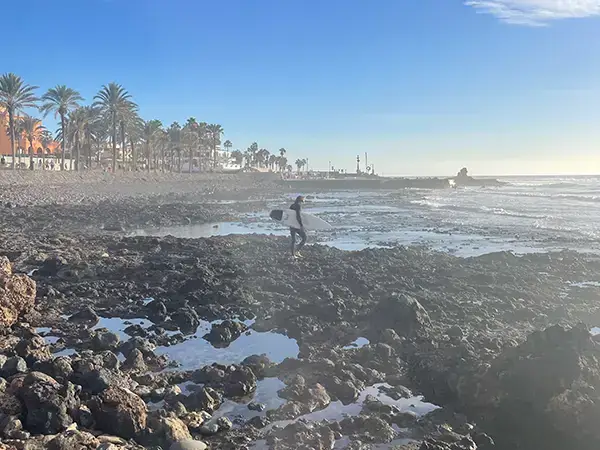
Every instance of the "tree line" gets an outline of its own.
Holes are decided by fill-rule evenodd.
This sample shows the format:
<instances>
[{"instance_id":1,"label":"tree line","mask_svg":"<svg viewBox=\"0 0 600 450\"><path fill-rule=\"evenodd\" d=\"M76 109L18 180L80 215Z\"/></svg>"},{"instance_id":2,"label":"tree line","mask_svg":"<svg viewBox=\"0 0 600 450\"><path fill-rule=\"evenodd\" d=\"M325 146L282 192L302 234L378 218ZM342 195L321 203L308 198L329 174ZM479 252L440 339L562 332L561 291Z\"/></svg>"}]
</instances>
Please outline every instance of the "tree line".
<instances>
[{"instance_id":1,"label":"tree line","mask_svg":"<svg viewBox=\"0 0 600 450\"><path fill-rule=\"evenodd\" d=\"M79 92L62 84L49 89L39 98L36 94L37 86L28 84L18 75L8 73L0 76L0 108L4 109L8 117L7 132L11 142L12 168L15 169L16 147L19 137L29 143L29 156L33 162L34 140L43 146L42 159L46 154L46 148L54 141L60 145L61 168L65 169L65 154L69 151L76 170L93 165L94 161L99 164L102 153L108 148L112 150L111 163L113 173L118 167L128 170L138 170L142 165L146 170L175 171L181 172L184 158L188 159L187 171L191 172L195 166L199 170L208 171L216 169L222 161L219 152L221 143L229 156L241 167L269 169L275 171L291 171L293 167L288 164L286 148L281 148L274 155L254 142L245 151L237 150L231 151L233 144L228 140L221 142L224 132L222 125L199 122L193 117L188 118L183 126L176 121L166 128L159 119L144 121L139 115L138 106L130 94L122 85L113 82L103 86L94 97L91 105L83 105L84 100ZM29 108L37 108L44 117L52 113L59 122L59 128L54 135L43 126L40 119L22 112ZM121 153L122 167L119 161L117 148Z\"/></svg>"}]
</instances>

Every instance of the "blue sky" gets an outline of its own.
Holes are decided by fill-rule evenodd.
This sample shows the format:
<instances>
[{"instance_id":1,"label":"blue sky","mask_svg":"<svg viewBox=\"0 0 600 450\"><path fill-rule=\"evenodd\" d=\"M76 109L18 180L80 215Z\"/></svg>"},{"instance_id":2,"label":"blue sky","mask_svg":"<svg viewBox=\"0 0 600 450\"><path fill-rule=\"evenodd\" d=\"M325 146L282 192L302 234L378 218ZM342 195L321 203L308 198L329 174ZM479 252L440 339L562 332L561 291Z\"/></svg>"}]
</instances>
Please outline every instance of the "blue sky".
<instances>
[{"instance_id":1,"label":"blue sky","mask_svg":"<svg viewBox=\"0 0 600 450\"><path fill-rule=\"evenodd\" d=\"M245 149L253 141L273 151L285 146L292 158L309 158L311 167L326 168L330 159L336 167L355 168L355 156L367 152L377 171L386 174L426 175L452 174L465 165L475 174L600 173L600 16L600 0L495 0L477 1L443 0L203 0L29 0L24 21L23 5L13 1L3 6L3 25L4 44L0 72L16 72L42 91L59 83L75 88L89 101L102 85L115 80L125 86L135 98L145 119L159 118L165 124L195 116L198 120L221 123L235 148Z\"/></svg>"}]
</instances>

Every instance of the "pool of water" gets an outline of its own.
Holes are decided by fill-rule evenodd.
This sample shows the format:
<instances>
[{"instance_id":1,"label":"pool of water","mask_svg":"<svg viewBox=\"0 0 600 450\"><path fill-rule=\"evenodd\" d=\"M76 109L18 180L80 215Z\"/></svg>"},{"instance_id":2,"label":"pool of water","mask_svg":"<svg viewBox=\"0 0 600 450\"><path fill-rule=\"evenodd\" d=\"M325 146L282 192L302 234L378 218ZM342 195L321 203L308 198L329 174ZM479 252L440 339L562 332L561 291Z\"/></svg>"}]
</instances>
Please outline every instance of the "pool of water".
<instances>
[{"instance_id":1,"label":"pool of water","mask_svg":"<svg viewBox=\"0 0 600 450\"><path fill-rule=\"evenodd\" d=\"M193 370L214 362L225 364L241 363L247 356L266 354L272 362L279 363L288 357L293 358L297 357L299 350L296 340L278 333L270 332L258 332L251 330L242 335L225 348L215 348L207 341L202 338L211 329L211 323L203 322L193 336L185 341L169 347L158 347L154 353L161 355L166 355L172 360L177 361L180 365L179 370Z\"/></svg>"}]
</instances>

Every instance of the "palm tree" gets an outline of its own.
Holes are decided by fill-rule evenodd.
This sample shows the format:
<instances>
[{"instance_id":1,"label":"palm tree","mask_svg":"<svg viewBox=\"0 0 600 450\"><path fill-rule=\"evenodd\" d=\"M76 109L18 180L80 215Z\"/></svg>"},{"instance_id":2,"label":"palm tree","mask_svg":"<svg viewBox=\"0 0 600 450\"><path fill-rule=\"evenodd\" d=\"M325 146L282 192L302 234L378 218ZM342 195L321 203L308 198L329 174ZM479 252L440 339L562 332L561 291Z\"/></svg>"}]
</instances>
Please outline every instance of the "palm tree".
<instances>
[{"instance_id":1,"label":"palm tree","mask_svg":"<svg viewBox=\"0 0 600 450\"><path fill-rule=\"evenodd\" d=\"M171 151L171 169L174 165L174 155L177 154L178 158L178 172L181 173L181 127L178 122L173 122L167 131L169 138L170 147Z\"/></svg>"},{"instance_id":2,"label":"palm tree","mask_svg":"<svg viewBox=\"0 0 600 450\"><path fill-rule=\"evenodd\" d=\"M41 124L40 119L35 118L25 113L21 119L20 117L19 123L19 127L21 131L22 131L26 141L29 141L29 147L30 169L33 170L34 141L39 141L41 137L41 134L44 128Z\"/></svg>"},{"instance_id":3,"label":"palm tree","mask_svg":"<svg viewBox=\"0 0 600 450\"><path fill-rule=\"evenodd\" d=\"M280 172L284 172L286 168L288 163L288 159L284 156L280 156L278 159L278 163Z\"/></svg>"},{"instance_id":4,"label":"palm tree","mask_svg":"<svg viewBox=\"0 0 600 450\"><path fill-rule=\"evenodd\" d=\"M195 118L192 117L187 120L186 124L182 130L182 136L183 146L188 149L189 153L189 159L188 172L191 173L193 169L194 156L196 152L201 146L202 139L198 131L200 127Z\"/></svg>"},{"instance_id":5,"label":"palm tree","mask_svg":"<svg viewBox=\"0 0 600 450\"><path fill-rule=\"evenodd\" d=\"M54 141L52 135L50 131L44 128L41 132L40 138L40 142L42 145L42 170L45 170L46 164L46 154L49 147Z\"/></svg>"},{"instance_id":6,"label":"palm tree","mask_svg":"<svg viewBox=\"0 0 600 450\"><path fill-rule=\"evenodd\" d=\"M247 162L247 166L252 166L256 165L257 161L257 154L259 150L258 144L255 142L253 142L247 151L250 155L249 162Z\"/></svg>"},{"instance_id":7,"label":"palm tree","mask_svg":"<svg viewBox=\"0 0 600 450\"><path fill-rule=\"evenodd\" d=\"M6 73L0 77L0 107L6 110L8 117L8 129L10 136L11 145L12 163L11 167L14 171L16 158L15 145L15 138L16 115L25 108L31 107L35 107L38 100L34 93L38 86L27 85L22 78L12 73Z\"/></svg>"},{"instance_id":8,"label":"palm tree","mask_svg":"<svg viewBox=\"0 0 600 450\"><path fill-rule=\"evenodd\" d=\"M131 100L131 95L118 83L112 82L107 85L104 85L94 98L96 100L93 106L98 108L108 121L111 133L111 140L113 153L112 158L112 172L116 172L117 149L116 151L117 141L117 128L124 116L129 111L136 109L137 105Z\"/></svg>"},{"instance_id":9,"label":"palm tree","mask_svg":"<svg viewBox=\"0 0 600 450\"><path fill-rule=\"evenodd\" d=\"M268 161L269 169L274 172L274 168L276 163L278 159L278 156L271 154L269 157Z\"/></svg>"},{"instance_id":10,"label":"palm tree","mask_svg":"<svg viewBox=\"0 0 600 450\"><path fill-rule=\"evenodd\" d=\"M162 123L158 120L151 120L146 122L145 123L142 132L142 139L145 146L147 162L147 171L150 172L150 169L155 142L159 137L159 136L162 131Z\"/></svg>"},{"instance_id":11,"label":"palm tree","mask_svg":"<svg viewBox=\"0 0 600 450\"><path fill-rule=\"evenodd\" d=\"M280 157L284 157L286 155L287 151L285 148L280 148L279 151Z\"/></svg>"},{"instance_id":12,"label":"palm tree","mask_svg":"<svg viewBox=\"0 0 600 450\"><path fill-rule=\"evenodd\" d=\"M142 129L144 125L143 121L139 116L137 112L137 105L131 103L123 108L120 115L119 121L123 166L124 169L126 165L127 143L127 138L132 137ZM133 163L135 158L134 157L135 147L132 146L131 162Z\"/></svg>"},{"instance_id":13,"label":"palm tree","mask_svg":"<svg viewBox=\"0 0 600 450\"><path fill-rule=\"evenodd\" d=\"M211 161L212 168L216 167L217 160L217 156L218 148L221 143L221 136L223 135L224 131L222 126L218 124L211 124L206 126L206 130L208 135L208 139L210 144L210 154L209 158Z\"/></svg>"},{"instance_id":14,"label":"palm tree","mask_svg":"<svg viewBox=\"0 0 600 450\"><path fill-rule=\"evenodd\" d=\"M241 166L244 158L244 154L239 150L234 150L236 151L231 152L231 156L234 160L236 165L237 165Z\"/></svg>"},{"instance_id":15,"label":"palm tree","mask_svg":"<svg viewBox=\"0 0 600 450\"><path fill-rule=\"evenodd\" d=\"M298 173L300 173L300 172L306 163L304 159L297 159L295 163L295 164L297 168Z\"/></svg>"},{"instance_id":16,"label":"palm tree","mask_svg":"<svg viewBox=\"0 0 600 450\"><path fill-rule=\"evenodd\" d=\"M231 141L227 139L223 145L226 151L226 160L229 160L230 153L230 149L231 149L233 145Z\"/></svg>"},{"instance_id":17,"label":"palm tree","mask_svg":"<svg viewBox=\"0 0 600 450\"><path fill-rule=\"evenodd\" d=\"M60 117L61 130L63 136L67 136L67 124L66 122L68 113L79 106L79 102L83 100L79 92L64 85L58 85L48 90L42 97L42 105L40 109L45 116L50 112L54 112L56 117ZM62 141L61 170L65 170L65 148L66 142L64 138Z\"/></svg>"},{"instance_id":18,"label":"palm tree","mask_svg":"<svg viewBox=\"0 0 600 450\"><path fill-rule=\"evenodd\" d=\"M87 113L85 109L80 107L72 111L68 116L67 129L67 138L70 143L72 143L73 149L71 156L71 160L74 161L75 170L79 172L80 164L81 143L84 142L87 125Z\"/></svg>"}]
</instances>

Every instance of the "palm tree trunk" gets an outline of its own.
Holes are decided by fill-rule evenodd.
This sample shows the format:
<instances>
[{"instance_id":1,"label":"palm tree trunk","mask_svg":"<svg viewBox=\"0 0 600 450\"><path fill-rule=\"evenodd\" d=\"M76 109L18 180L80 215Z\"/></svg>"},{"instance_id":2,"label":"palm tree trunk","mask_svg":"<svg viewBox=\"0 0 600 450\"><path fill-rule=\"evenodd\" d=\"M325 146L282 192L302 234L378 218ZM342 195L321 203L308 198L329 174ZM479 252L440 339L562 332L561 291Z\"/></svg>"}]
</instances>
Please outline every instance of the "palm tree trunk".
<instances>
[{"instance_id":1,"label":"palm tree trunk","mask_svg":"<svg viewBox=\"0 0 600 450\"><path fill-rule=\"evenodd\" d=\"M151 160L150 155L150 143L148 142L146 142L146 149L147 167L147 172L150 173L150 164Z\"/></svg>"},{"instance_id":2,"label":"palm tree trunk","mask_svg":"<svg viewBox=\"0 0 600 450\"><path fill-rule=\"evenodd\" d=\"M190 147L189 163L188 168L188 173L192 173L193 154L193 147Z\"/></svg>"},{"instance_id":3,"label":"palm tree trunk","mask_svg":"<svg viewBox=\"0 0 600 450\"><path fill-rule=\"evenodd\" d=\"M121 121L121 145L122 161L123 163L122 167L123 171L125 171L126 161L126 134L125 123Z\"/></svg>"},{"instance_id":4,"label":"palm tree trunk","mask_svg":"<svg viewBox=\"0 0 600 450\"><path fill-rule=\"evenodd\" d=\"M16 169L16 164L15 166L16 161L15 138L15 130L14 117L13 112L9 110L9 124L10 132L11 150L12 158L11 169L14 170Z\"/></svg>"},{"instance_id":5,"label":"palm tree trunk","mask_svg":"<svg viewBox=\"0 0 600 450\"><path fill-rule=\"evenodd\" d=\"M34 170L33 151L33 137L31 136L29 136L30 147L29 152L30 166L30 170Z\"/></svg>"},{"instance_id":6,"label":"palm tree trunk","mask_svg":"<svg viewBox=\"0 0 600 450\"><path fill-rule=\"evenodd\" d=\"M65 158L66 134L66 124L65 115L62 113L60 114L61 120L62 141L61 146L62 150L61 161L61 171L66 169L65 168Z\"/></svg>"},{"instance_id":7,"label":"palm tree trunk","mask_svg":"<svg viewBox=\"0 0 600 450\"><path fill-rule=\"evenodd\" d=\"M116 164L117 156L116 143L117 139L116 137L117 133L116 126L116 115L117 114L113 113L112 122L112 148L113 152L112 159L112 173L114 174L116 170Z\"/></svg>"},{"instance_id":8,"label":"palm tree trunk","mask_svg":"<svg viewBox=\"0 0 600 450\"><path fill-rule=\"evenodd\" d=\"M177 149L178 159L178 173L180 173L182 172L181 159L181 149L179 148Z\"/></svg>"},{"instance_id":9,"label":"palm tree trunk","mask_svg":"<svg viewBox=\"0 0 600 450\"><path fill-rule=\"evenodd\" d=\"M135 171L137 170L137 159L135 149L135 145L132 137L130 135L130 145L131 149L132 165L133 165L132 170Z\"/></svg>"},{"instance_id":10,"label":"palm tree trunk","mask_svg":"<svg viewBox=\"0 0 600 450\"><path fill-rule=\"evenodd\" d=\"M43 172L45 170L46 152L45 148L42 148L42 168Z\"/></svg>"}]
</instances>

